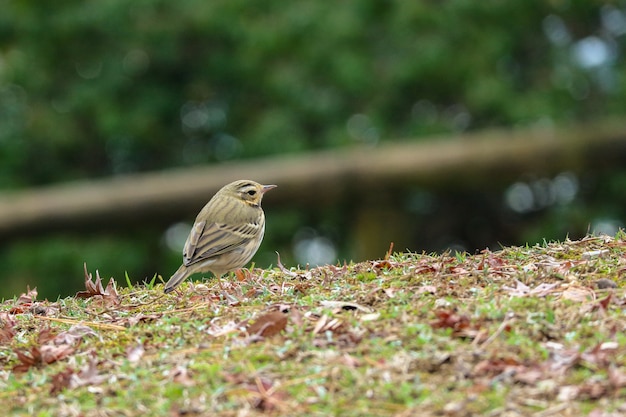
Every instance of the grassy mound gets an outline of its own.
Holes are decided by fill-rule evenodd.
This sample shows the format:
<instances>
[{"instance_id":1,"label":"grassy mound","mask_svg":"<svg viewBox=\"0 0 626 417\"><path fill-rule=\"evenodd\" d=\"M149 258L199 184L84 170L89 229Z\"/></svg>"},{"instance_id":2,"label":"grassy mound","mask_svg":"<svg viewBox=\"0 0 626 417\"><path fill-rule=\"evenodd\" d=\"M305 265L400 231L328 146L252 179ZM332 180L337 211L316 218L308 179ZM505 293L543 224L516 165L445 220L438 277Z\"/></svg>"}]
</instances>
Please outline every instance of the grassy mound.
<instances>
[{"instance_id":1,"label":"grassy mound","mask_svg":"<svg viewBox=\"0 0 626 417\"><path fill-rule=\"evenodd\" d=\"M611 415L626 412L623 399L626 392L626 341L622 276L625 270L626 239L621 234L616 237L595 237L531 247L513 247L471 255L388 254L383 260L306 269L279 267L269 270L241 270L223 282L226 291L220 292L214 278L203 283L186 283L167 297L160 282L121 289L112 279L107 286L86 272L86 290L54 302L37 300L36 290L0 304L0 401L11 414L40 416L251 415L492 415Z\"/></svg>"}]
</instances>

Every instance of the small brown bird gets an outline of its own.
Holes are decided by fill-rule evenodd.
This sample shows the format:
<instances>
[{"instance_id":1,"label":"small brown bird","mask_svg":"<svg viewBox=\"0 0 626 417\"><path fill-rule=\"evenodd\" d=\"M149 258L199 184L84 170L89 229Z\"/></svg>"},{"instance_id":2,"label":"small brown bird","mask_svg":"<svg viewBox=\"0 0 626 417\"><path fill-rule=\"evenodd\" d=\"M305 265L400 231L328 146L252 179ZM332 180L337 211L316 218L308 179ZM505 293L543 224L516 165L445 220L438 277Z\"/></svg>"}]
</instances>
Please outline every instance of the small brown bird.
<instances>
[{"instance_id":1,"label":"small brown bird","mask_svg":"<svg viewBox=\"0 0 626 417\"><path fill-rule=\"evenodd\" d=\"M276 185L262 185L256 182L248 180L239 180L226 185L217 192L199 213L184 246L183 253L183 263L167 282L164 289L164 293L169 293L189 276L198 272L211 272L216 276L221 289L221 276L226 273L240 268L247 264L258 250L264 236L265 226L265 216L261 206L262 197L267 191L276 187Z\"/></svg>"}]
</instances>

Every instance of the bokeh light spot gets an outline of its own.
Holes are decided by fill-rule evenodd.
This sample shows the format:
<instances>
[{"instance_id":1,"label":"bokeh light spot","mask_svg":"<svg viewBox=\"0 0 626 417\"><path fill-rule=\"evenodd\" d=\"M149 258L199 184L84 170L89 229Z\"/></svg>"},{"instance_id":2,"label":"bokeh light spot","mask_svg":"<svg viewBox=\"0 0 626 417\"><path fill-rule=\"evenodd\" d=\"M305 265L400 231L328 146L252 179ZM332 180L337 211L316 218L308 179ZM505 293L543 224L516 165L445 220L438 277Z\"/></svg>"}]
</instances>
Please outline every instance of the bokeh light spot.
<instances>
[{"instance_id":1,"label":"bokeh light spot","mask_svg":"<svg viewBox=\"0 0 626 417\"><path fill-rule=\"evenodd\" d=\"M166 245L169 249L173 251L182 253L183 248L190 231L191 231L191 225L183 222L179 222L172 225L168 228L164 234L164 240Z\"/></svg>"}]
</instances>

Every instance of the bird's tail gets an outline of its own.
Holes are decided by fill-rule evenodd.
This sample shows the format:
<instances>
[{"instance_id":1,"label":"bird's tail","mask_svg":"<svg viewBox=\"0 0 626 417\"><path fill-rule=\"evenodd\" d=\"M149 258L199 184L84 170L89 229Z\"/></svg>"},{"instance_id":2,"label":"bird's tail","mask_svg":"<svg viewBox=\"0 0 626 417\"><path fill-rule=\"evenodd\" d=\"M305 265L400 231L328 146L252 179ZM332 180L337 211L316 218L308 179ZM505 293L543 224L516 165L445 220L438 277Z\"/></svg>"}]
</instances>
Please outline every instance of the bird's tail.
<instances>
[{"instance_id":1,"label":"bird's tail","mask_svg":"<svg viewBox=\"0 0 626 417\"><path fill-rule=\"evenodd\" d=\"M181 265L177 271L173 274L166 284L164 290L166 294L172 291L181 283L188 277L189 273L187 268L185 265Z\"/></svg>"}]
</instances>

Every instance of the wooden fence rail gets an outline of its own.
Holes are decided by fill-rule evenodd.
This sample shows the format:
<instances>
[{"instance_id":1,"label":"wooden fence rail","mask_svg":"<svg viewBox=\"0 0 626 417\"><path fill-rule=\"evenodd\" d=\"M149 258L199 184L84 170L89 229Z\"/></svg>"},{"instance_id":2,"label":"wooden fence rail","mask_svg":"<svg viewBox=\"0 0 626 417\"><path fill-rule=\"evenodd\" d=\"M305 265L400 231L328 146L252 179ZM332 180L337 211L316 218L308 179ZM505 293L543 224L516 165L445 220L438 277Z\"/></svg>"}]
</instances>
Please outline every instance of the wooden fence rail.
<instances>
[{"instance_id":1,"label":"wooden fence rail","mask_svg":"<svg viewBox=\"0 0 626 417\"><path fill-rule=\"evenodd\" d=\"M61 230L106 229L144 222L165 221L192 217L218 188L234 179L247 178L280 185L264 202L266 208L275 205L316 207L335 203L346 197L368 200L376 199L381 191L411 184L434 188L449 187L485 187L501 186L526 174L553 175L564 170L580 171L611 166L626 166L626 122L605 121L595 124L559 129L534 129L507 131L490 131L461 135L451 138L439 137L419 142L406 141L372 147L353 147L335 150L217 164L206 166L54 185L21 191L0 193L0 239L5 241L14 235L37 234Z\"/></svg>"}]
</instances>

